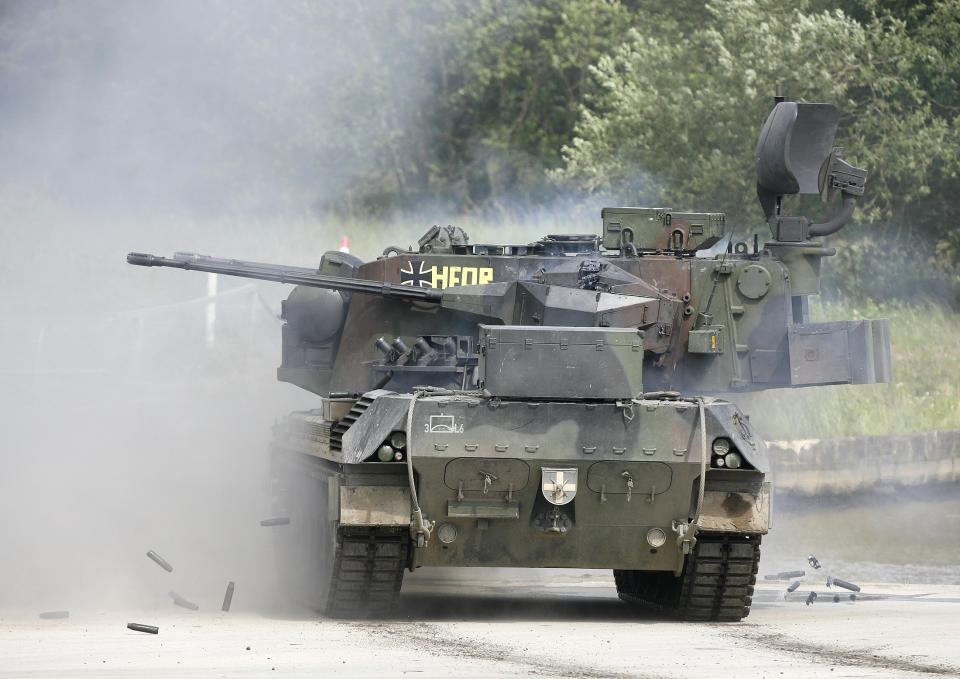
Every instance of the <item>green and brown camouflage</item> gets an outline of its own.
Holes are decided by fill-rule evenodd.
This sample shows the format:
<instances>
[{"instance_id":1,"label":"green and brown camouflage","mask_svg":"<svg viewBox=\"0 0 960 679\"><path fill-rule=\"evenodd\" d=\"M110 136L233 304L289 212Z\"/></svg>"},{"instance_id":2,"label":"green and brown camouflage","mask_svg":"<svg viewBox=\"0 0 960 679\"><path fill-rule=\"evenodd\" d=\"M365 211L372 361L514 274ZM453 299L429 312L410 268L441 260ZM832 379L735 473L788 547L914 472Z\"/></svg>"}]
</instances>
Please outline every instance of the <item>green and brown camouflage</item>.
<instances>
[{"instance_id":1,"label":"green and brown camouflage","mask_svg":"<svg viewBox=\"0 0 960 679\"><path fill-rule=\"evenodd\" d=\"M550 235L530 244L471 244L463 229L432 227L412 250L390 247L377 260L365 263L346 253L328 252L316 270L179 253L170 259L131 252L127 261L296 284L283 306L282 358L277 377L319 395L316 409L291 414L275 428L272 457L278 480L276 511L291 516L290 528L277 537L283 578L308 604L329 615L381 615L395 612L404 569L434 566L515 566L613 569L621 598L668 611L684 619L739 620L750 611L761 537L770 527L770 490L766 449L744 414L723 395L771 388L890 381L887 320L810 323L806 297L819 292L820 260L835 253L815 239L841 228L863 190L866 173L845 163L832 145L837 111L828 105L779 102L767 120L757 151L758 193L774 239L763 246L729 242L724 215L657 208L604 208L600 235ZM842 194L842 213L825 225L781 214L782 199L790 194Z\"/></svg>"}]
</instances>

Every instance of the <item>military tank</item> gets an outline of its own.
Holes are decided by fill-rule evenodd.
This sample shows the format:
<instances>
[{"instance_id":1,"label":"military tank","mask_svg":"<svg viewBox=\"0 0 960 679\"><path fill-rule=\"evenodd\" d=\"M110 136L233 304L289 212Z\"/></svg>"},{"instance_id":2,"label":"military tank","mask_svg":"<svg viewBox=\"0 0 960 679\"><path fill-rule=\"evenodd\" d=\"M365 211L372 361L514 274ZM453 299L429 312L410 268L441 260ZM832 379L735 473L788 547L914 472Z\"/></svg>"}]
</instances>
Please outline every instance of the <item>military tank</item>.
<instances>
[{"instance_id":1,"label":"military tank","mask_svg":"<svg viewBox=\"0 0 960 679\"><path fill-rule=\"evenodd\" d=\"M820 261L836 252L818 239L843 227L864 189L866 172L847 163L833 145L839 112L831 105L778 101L763 127L756 151L759 199L772 236L768 243L731 243L723 214L631 207L602 209L599 234L549 235L529 244L472 244L462 228L433 226L414 248L389 247L374 262L328 251L316 270L179 253L170 258L131 252L127 262L244 277L296 285L282 306L282 358L277 378L317 394L317 408L290 414L275 427L271 456L276 482L276 513L291 520L276 536L281 579L301 601L327 616L358 617L394 615L405 570L434 566L479 566L613 569L620 598L688 620L739 621L749 614L763 536L770 526L771 496L767 450L747 416L725 397L749 390L890 381L890 358L887 320L810 323L807 300L820 291ZM841 198L839 214L823 224L782 213L783 198L797 193Z\"/></svg>"}]
</instances>

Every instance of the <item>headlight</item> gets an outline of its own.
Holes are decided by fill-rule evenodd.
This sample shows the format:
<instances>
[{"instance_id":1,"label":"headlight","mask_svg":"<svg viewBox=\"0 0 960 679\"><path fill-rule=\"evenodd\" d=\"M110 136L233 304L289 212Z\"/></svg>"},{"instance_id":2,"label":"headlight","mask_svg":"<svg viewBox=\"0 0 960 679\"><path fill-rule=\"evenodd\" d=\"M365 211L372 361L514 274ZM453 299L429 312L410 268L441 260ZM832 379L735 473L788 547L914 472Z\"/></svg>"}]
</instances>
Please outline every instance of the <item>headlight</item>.
<instances>
[{"instance_id":1,"label":"headlight","mask_svg":"<svg viewBox=\"0 0 960 679\"><path fill-rule=\"evenodd\" d=\"M658 548L664 545L666 541L666 535L662 529L658 528L651 528L646 535L646 539L649 545L654 548Z\"/></svg>"},{"instance_id":2,"label":"headlight","mask_svg":"<svg viewBox=\"0 0 960 679\"><path fill-rule=\"evenodd\" d=\"M437 531L439 540L445 544L450 544L457 538L457 528L451 523L441 523L439 526Z\"/></svg>"},{"instance_id":3,"label":"headlight","mask_svg":"<svg viewBox=\"0 0 960 679\"><path fill-rule=\"evenodd\" d=\"M734 451L729 453L723 458L727 467L732 469L736 469L741 467L743 460L742 456L738 452Z\"/></svg>"},{"instance_id":4,"label":"headlight","mask_svg":"<svg viewBox=\"0 0 960 679\"><path fill-rule=\"evenodd\" d=\"M401 431L395 431L391 433L389 439L390 445L394 448L398 450L405 448L406 444L406 437L405 432Z\"/></svg>"},{"instance_id":5,"label":"headlight","mask_svg":"<svg viewBox=\"0 0 960 679\"><path fill-rule=\"evenodd\" d=\"M723 456L729 452L731 448L731 443L729 439L721 437L713 440L712 449L713 453L719 456Z\"/></svg>"}]
</instances>

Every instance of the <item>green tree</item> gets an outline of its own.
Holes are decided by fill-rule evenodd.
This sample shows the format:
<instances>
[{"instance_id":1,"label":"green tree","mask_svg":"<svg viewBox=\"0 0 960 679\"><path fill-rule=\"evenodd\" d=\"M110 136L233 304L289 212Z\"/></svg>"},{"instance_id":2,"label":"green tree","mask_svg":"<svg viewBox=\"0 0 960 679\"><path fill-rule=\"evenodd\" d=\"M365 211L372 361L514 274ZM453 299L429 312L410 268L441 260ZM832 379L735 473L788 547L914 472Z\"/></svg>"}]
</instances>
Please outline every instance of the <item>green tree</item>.
<instances>
[{"instance_id":1,"label":"green tree","mask_svg":"<svg viewBox=\"0 0 960 679\"><path fill-rule=\"evenodd\" d=\"M597 86L590 65L611 51L638 12L618 0L540 0L536 2L502 2L498 0L433 0L415 4L389 0L372 9L343 9L345 16L359 13L364 35L360 49L344 55L345 75L333 92L340 113L337 138L364 156L369 171L357 174L343 199L360 211L412 206L425 200L445 202L453 209L482 210L493 207L503 209L508 199L546 200L552 188L544 172L561 164L560 148L569 141L586 94Z\"/></svg>"},{"instance_id":2,"label":"green tree","mask_svg":"<svg viewBox=\"0 0 960 679\"><path fill-rule=\"evenodd\" d=\"M769 109L774 82L782 82L790 99L835 102L843 111L840 142L853 162L871 171L861 220L940 238L951 227L913 212L938 189L944 209L956 209L960 143L950 109L939 105L929 87L943 82L953 56L939 52L953 43L946 39L941 48L909 33L905 20L871 12L864 24L839 11L816 10L808 1L789 9L772 0L733 0L705 5L712 19L679 42L635 27L614 54L600 59L594 71L604 90L584 107L573 142L564 149L565 167L554 176L589 189L631 194L681 208L726 210L740 225L758 222L752 154L758 127ZM957 2L944 2L942 15Z\"/></svg>"}]
</instances>

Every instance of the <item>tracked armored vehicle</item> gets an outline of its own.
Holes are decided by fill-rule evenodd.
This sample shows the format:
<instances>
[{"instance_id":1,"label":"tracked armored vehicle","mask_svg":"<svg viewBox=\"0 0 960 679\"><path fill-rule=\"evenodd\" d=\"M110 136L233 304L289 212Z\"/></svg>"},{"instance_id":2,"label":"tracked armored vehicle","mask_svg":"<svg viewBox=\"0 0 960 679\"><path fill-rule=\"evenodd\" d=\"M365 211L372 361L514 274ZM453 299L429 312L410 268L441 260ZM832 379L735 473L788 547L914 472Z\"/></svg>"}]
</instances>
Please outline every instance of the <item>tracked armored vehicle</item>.
<instances>
[{"instance_id":1,"label":"tracked armored vehicle","mask_svg":"<svg viewBox=\"0 0 960 679\"><path fill-rule=\"evenodd\" d=\"M458 227L432 227L413 249L389 248L373 262L329 251L316 270L179 253L170 259L131 252L129 263L234 275L297 285L283 305L282 359L277 378L317 394L317 408L288 415L276 428L271 456L277 479L276 511L291 521L276 533L282 580L307 604L330 616L374 616L395 614L404 570L432 566L511 566L613 569L620 597L689 620L740 620L749 613L762 536L769 528L770 490L766 449L748 419L724 394L775 388L890 381L887 321L809 322L807 296L819 293L821 259L835 253L816 239L842 228L864 188L866 173L846 163L832 146L838 115L831 105L778 102L763 128L757 150L758 194L773 237L767 244L729 243L724 214L683 212L662 208L605 208L599 235L550 235L528 245L472 244ZM822 225L781 213L784 196L815 193L842 198L838 216Z\"/></svg>"}]
</instances>

